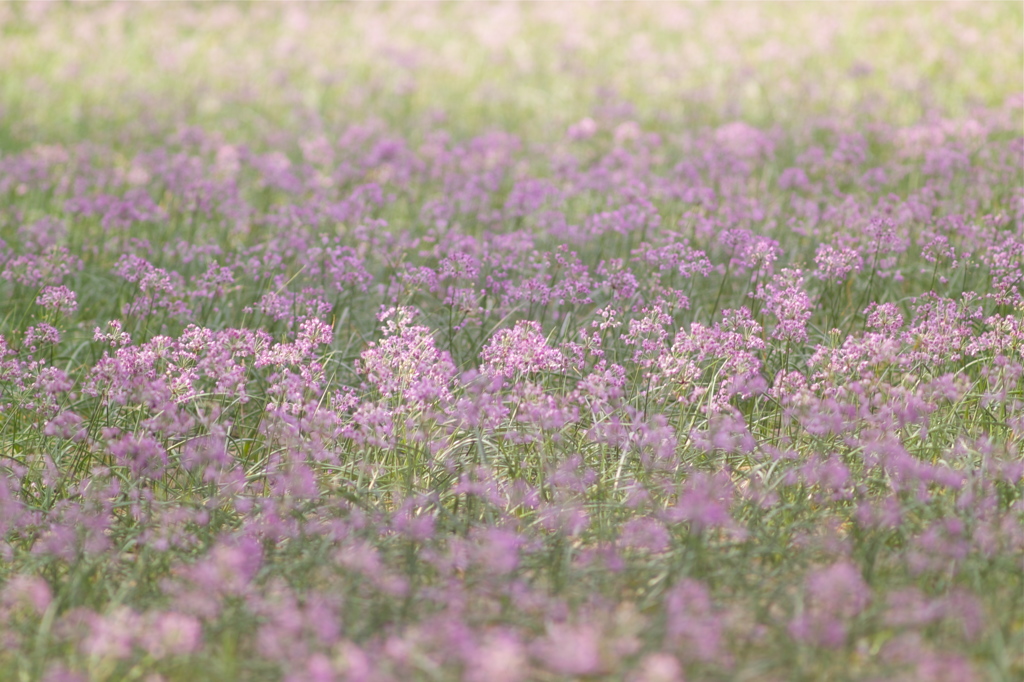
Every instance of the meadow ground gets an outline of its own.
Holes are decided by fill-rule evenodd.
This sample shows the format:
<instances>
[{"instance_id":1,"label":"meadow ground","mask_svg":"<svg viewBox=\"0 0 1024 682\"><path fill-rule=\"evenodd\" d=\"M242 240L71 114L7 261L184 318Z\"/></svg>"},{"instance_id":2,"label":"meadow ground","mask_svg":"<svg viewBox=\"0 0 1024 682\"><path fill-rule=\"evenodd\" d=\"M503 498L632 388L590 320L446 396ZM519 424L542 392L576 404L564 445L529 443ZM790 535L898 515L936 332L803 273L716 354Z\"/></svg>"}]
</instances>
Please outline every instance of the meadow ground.
<instances>
[{"instance_id":1,"label":"meadow ground","mask_svg":"<svg viewBox=\"0 0 1024 682\"><path fill-rule=\"evenodd\" d=\"M740 4L52 5L0 4L0 682L403 681L522 682L756 680L957 682L1024 680L1024 7L1019 4Z\"/></svg>"}]
</instances>

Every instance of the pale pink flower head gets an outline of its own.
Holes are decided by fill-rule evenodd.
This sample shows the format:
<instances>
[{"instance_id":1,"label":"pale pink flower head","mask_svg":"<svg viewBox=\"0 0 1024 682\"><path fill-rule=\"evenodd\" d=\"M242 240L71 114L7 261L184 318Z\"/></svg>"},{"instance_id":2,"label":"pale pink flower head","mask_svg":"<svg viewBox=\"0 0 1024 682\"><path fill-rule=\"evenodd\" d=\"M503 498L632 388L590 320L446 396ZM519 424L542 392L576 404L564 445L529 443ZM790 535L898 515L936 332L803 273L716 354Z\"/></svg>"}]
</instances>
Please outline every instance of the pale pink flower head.
<instances>
[{"instance_id":1,"label":"pale pink flower head","mask_svg":"<svg viewBox=\"0 0 1024 682\"><path fill-rule=\"evenodd\" d=\"M860 272L863 267L863 257L857 249L823 243L818 246L814 259L817 267L813 274L817 278L824 281L843 282L851 272Z\"/></svg>"},{"instance_id":2,"label":"pale pink flower head","mask_svg":"<svg viewBox=\"0 0 1024 682\"><path fill-rule=\"evenodd\" d=\"M558 372L563 370L564 361L560 353L548 345L539 325L536 321L519 321L512 330L500 330L480 352L483 363L482 371L487 375L509 378L541 372Z\"/></svg>"},{"instance_id":3,"label":"pale pink flower head","mask_svg":"<svg viewBox=\"0 0 1024 682\"><path fill-rule=\"evenodd\" d=\"M568 137L573 140L585 140L594 136L598 130L598 124L591 118L587 117L569 126L568 131Z\"/></svg>"},{"instance_id":4,"label":"pale pink flower head","mask_svg":"<svg viewBox=\"0 0 1024 682\"><path fill-rule=\"evenodd\" d=\"M577 624L559 623L550 625L546 637L536 643L535 649L537 657L545 667L556 674L572 676L582 676L597 675L606 671L606 665L602 658L602 638L600 629L592 624Z\"/></svg>"},{"instance_id":5,"label":"pale pink flower head","mask_svg":"<svg viewBox=\"0 0 1024 682\"><path fill-rule=\"evenodd\" d=\"M798 269L783 268L780 274L775 275L769 283L759 289L757 296L765 301L765 307L776 317L777 322L772 334L772 338L801 343L808 340L806 326L812 315L813 304L804 287L803 273Z\"/></svg>"},{"instance_id":6,"label":"pale pink flower head","mask_svg":"<svg viewBox=\"0 0 1024 682\"><path fill-rule=\"evenodd\" d=\"M761 131L741 121L736 121L721 126L715 130L714 137L716 143L736 156L745 159L753 159L771 154L774 146L770 138Z\"/></svg>"},{"instance_id":7,"label":"pale pink flower head","mask_svg":"<svg viewBox=\"0 0 1024 682\"><path fill-rule=\"evenodd\" d=\"M60 314L65 314L70 315L77 311L78 306L76 294L66 286L61 285L57 286L48 286L43 288L36 300L36 304L48 310L52 310Z\"/></svg>"},{"instance_id":8,"label":"pale pink flower head","mask_svg":"<svg viewBox=\"0 0 1024 682\"><path fill-rule=\"evenodd\" d=\"M685 682L682 668L677 658L670 654L662 652L649 654L643 658L631 677L629 678L631 682Z\"/></svg>"},{"instance_id":9,"label":"pale pink flower head","mask_svg":"<svg viewBox=\"0 0 1024 682\"><path fill-rule=\"evenodd\" d=\"M888 335L893 335L903 327L904 321L903 315L895 304L891 303L883 303L881 304L873 303L864 311L867 316L866 326L870 329L875 330Z\"/></svg>"},{"instance_id":10,"label":"pale pink flower head","mask_svg":"<svg viewBox=\"0 0 1024 682\"><path fill-rule=\"evenodd\" d=\"M141 616L127 607L121 606L106 614L89 614L86 619L89 626L89 633L80 643L81 652L89 657L100 659L126 660L132 656L134 645L141 630Z\"/></svg>"},{"instance_id":11,"label":"pale pink flower head","mask_svg":"<svg viewBox=\"0 0 1024 682\"><path fill-rule=\"evenodd\" d=\"M175 612L149 614L148 625L139 637L140 645L149 655L158 660L168 657L189 655L197 650L201 642L202 627L198 619L193 616Z\"/></svg>"},{"instance_id":12,"label":"pale pink flower head","mask_svg":"<svg viewBox=\"0 0 1024 682\"><path fill-rule=\"evenodd\" d=\"M415 313L415 309L404 307L393 307L382 311L378 317L385 325L384 338L377 342L371 342L366 350L361 354L358 369L371 385L375 386L385 398L398 398L413 406L424 406L438 401L447 402L452 398L451 385L457 371L449 354L438 349L430 329L425 326L412 324Z\"/></svg>"},{"instance_id":13,"label":"pale pink flower head","mask_svg":"<svg viewBox=\"0 0 1024 682\"><path fill-rule=\"evenodd\" d=\"M846 640L851 623L867 606L871 598L871 592L856 566L848 562L842 561L827 567L813 571L805 579L804 611L791 621L789 631L792 637L799 641L827 648L840 648Z\"/></svg>"},{"instance_id":14,"label":"pale pink flower head","mask_svg":"<svg viewBox=\"0 0 1024 682\"><path fill-rule=\"evenodd\" d=\"M528 678L529 664L526 648L512 632L499 631L487 634L467 663L465 678L468 682L520 682Z\"/></svg>"},{"instance_id":15,"label":"pale pink flower head","mask_svg":"<svg viewBox=\"0 0 1024 682\"><path fill-rule=\"evenodd\" d=\"M0 592L0 613L5 618L13 612L26 608L38 615L42 615L50 605L53 595L48 583L42 578L37 576L21 574L12 577Z\"/></svg>"}]
</instances>

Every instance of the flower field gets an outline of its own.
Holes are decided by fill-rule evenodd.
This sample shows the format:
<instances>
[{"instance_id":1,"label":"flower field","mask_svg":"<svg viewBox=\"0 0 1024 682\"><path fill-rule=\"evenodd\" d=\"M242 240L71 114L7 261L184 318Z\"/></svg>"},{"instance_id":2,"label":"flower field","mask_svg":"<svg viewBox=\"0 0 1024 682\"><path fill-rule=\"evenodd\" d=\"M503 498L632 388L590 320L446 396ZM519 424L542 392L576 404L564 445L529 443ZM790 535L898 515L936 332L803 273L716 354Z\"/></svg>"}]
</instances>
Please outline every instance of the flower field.
<instances>
[{"instance_id":1,"label":"flower field","mask_svg":"<svg viewBox=\"0 0 1024 682\"><path fill-rule=\"evenodd\" d=\"M1024 14L1020 4L743 4L51 5L0 5L0 682L360 682L1007 681L1024 679Z\"/></svg>"}]
</instances>

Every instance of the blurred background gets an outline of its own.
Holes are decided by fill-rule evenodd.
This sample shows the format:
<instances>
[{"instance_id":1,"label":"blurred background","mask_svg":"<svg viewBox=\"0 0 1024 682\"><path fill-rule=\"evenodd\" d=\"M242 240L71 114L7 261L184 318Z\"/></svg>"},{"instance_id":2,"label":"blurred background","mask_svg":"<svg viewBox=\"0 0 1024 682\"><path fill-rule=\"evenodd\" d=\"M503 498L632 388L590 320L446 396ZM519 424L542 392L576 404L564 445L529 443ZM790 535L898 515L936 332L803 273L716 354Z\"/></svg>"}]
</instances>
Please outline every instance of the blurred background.
<instances>
[{"instance_id":1,"label":"blurred background","mask_svg":"<svg viewBox=\"0 0 1024 682\"><path fill-rule=\"evenodd\" d=\"M495 128L540 142L564 136L568 126L589 117L603 127L633 121L653 133L739 120L761 127L799 125L809 118L827 117L860 125L881 120L900 125L943 119L968 120L979 107L1020 119L1024 78L1024 4L1009 2L931 3L553 3L243 4L118 3L75 5L37 2L0 4L0 149L12 151L36 144L89 140L117 146L192 125L223 133L226 141L278 147L298 133L333 133L359 122L395 129L411 139L441 127L459 140Z\"/></svg>"}]
</instances>

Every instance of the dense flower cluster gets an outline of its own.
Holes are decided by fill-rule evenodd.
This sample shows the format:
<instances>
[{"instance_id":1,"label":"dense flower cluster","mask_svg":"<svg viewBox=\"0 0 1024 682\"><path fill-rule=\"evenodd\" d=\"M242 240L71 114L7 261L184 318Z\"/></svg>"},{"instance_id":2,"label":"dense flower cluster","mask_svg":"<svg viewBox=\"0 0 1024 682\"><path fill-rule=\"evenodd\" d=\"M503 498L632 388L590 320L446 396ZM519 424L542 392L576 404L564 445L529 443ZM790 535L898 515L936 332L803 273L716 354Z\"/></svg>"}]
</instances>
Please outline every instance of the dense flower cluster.
<instances>
[{"instance_id":1,"label":"dense flower cluster","mask_svg":"<svg viewBox=\"0 0 1024 682\"><path fill-rule=\"evenodd\" d=\"M811 679L912 681L1010 679L1024 675L1024 453L1024 176L1021 97L974 108L969 117L934 108L911 121L860 102L791 124L768 125L711 99L705 120L643 119L626 99L610 91L600 104L540 137L541 125L469 132L437 112L335 125L292 101L269 129L239 140L217 125L149 129L134 137L15 146L0 123L0 524L0 679L63 681L235 679L302 682ZM428 68L398 43L381 51L414 78ZM577 70L573 16L551 19L563 31L565 70ZM637 60L658 60L656 47L638 38L628 50ZM372 79L358 97L373 99L376 87L416 88ZM848 85L869 77L863 65L844 75ZM813 87L790 73L778 87ZM307 47L281 42L281 59ZM510 52L529 71L530 53Z\"/></svg>"}]
</instances>

